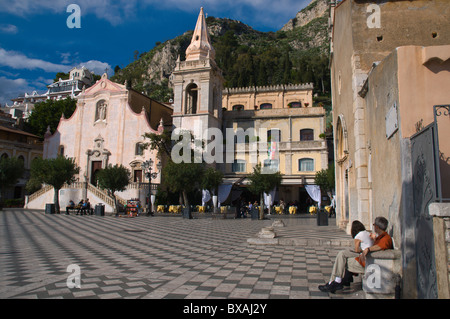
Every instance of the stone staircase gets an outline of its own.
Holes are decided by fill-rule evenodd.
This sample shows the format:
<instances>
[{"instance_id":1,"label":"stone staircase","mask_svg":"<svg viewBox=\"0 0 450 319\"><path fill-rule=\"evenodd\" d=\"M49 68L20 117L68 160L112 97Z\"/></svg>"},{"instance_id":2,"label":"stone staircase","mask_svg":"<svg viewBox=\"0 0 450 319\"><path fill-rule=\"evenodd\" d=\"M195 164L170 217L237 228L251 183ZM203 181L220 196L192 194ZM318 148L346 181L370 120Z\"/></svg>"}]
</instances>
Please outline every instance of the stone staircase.
<instances>
[{"instance_id":1,"label":"stone staircase","mask_svg":"<svg viewBox=\"0 0 450 319\"><path fill-rule=\"evenodd\" d=\"M75 182L69 185L65 183L61 190L68 189L81 189L79 190L87 189L88 193L92 193L93 195L97 197L106 204L111 205L109 206L114 207L114 201L113 197L109 195L107 191L99 188L95 186L90 183L88 183L86 188L86 183L82 182ZM41 189L32 194L28 196L28 201L27 199L26 204L30 203L41 196L50 191L53 191L53 187L50 185L44 185ZM117 195L116 196L117 202L122 205L126 205L126 200Z\"/></svg>"}]
</instances>

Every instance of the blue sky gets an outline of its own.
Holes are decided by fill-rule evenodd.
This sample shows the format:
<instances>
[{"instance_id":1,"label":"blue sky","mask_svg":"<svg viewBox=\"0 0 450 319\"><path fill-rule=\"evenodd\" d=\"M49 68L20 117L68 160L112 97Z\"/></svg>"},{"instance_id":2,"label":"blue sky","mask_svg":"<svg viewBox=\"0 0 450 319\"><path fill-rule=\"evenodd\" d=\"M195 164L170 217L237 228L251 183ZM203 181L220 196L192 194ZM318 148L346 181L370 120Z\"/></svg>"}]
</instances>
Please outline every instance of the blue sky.
<instances>
[{"instance_id":1,"label":"blue sky","mask_svg":"<svg viewBox=\"0 0 450 319\"><path fill-rule=\"evenodd\" d=\"M43 93L58 71L66 72L76 65L84 65L96 73L101 75L107 67L111 76L115 66L124 67L132 62L135 49L141 53L151 50L158 41L163 42L194 29L200 7L204 7L204 12L211 16L240 20L260 31L277 31L312 0L244 0L240 1L226 0L167 0L163 1L149 0L27 0L0 0L0 105L11 104L10 99L34 90ZM68 28L67 20L71 13L66 10L70 4L77 4L80 8L80 16L81 28Z\"/></svg>"}]
</instances>

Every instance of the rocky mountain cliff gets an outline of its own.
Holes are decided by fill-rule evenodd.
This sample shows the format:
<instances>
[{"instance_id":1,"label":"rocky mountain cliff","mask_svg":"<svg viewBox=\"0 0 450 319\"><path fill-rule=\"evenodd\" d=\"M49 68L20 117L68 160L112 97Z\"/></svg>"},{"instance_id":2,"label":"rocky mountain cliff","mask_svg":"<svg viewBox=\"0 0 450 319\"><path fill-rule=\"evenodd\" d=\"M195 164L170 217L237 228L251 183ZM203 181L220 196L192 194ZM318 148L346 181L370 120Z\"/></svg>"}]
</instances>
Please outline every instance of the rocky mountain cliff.
<instances>
[{"instance_id":1,"label":"rocky mountain cliff","mask_svg":"<svg viewBox=\"0 0 450 319\"><path fill-rule=\"evenodd\" d=\"M328 89L329 85L327 78L329 41L328 36L328 7L323 6L328 0L313 0L307 7L302 10L280 30L276 32L260 32L239 21L223 18L208 17L207 21L212 43L216 51L216 62L223 72L226 81L224 86L229 87L313 82L317 91L325 93ZM185 51L190 43L193 30L163 43L157 43L152 50L135 56L135 61L122 69L116 67L112 80L121 83L126 82L135 89L143 92L157 100L165 102L172 98L172 92L168 85L168 79L179 55L182 61L185 57Z\"/></svg>"},{"instance_id":2,"label":"rocky mountain cliff","mask_svg":"<svg viewBox=\"0 0 450 319\"><path fill-rule=\"evenodd\" d=\"M312 0L307 7L297 13L296 17L292 19L286 24L283 26L282 31L289 31L306 25L316 18L327 17L329 8L329 0Z\"/></svg>"}]
</instances>

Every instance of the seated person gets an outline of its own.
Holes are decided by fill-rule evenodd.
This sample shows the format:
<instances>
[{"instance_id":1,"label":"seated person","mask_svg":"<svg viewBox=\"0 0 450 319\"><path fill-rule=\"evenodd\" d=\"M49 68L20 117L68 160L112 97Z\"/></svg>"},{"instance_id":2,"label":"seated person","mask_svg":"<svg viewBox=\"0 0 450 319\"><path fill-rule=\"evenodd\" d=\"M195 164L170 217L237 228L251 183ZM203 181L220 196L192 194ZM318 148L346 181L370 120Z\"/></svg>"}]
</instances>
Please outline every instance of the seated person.
<instances>
[{"instance_id":1,"label":"seated person","mask_svg":"<svg viewBox=\"0 0 450 319\"><path fill-rule=\"evenodd\" d=\"M81 214L90 214L90 203L88 197L82 206L81 210Z\"/></svg>"},{"instance_id":2,"label":"seated person","mask_svg":"<svg viewBox=\"0 0 450 319\"><path fill-rule=\"evenodd\" d=\"M84 200L81 200L77 205L76 207L77 211L76 215L80 214L80 213L82 209L84 204Z\"/></svg>"},{"instance_id":3,"label":"seated person","mask_svg":"<svg viewBox=\"0 0 450 319\"><path fill-rule=\"evenodd\" d=\"M368 253L371 252L389 249L393 249L392 239L386 231L388 224L387 218L381 217L376 217L374 224L374 230L376 234L376 237L372 245L364 248L362 240L360 242L360 247L355 247L355 249L362 253L353 252L346 250L342 251L337 254L335 262L329 282L327 284L319 286L319 291L335 293L335 291L343 289L344 283L344 279L348 278L347 273L365 273L365 258ZM370 240L366 240L370 243Z\"/></svg>"},{"instance_id":4,"label":"seated person","mask_svg":"<svg viewBox=\"0 0 450 319\"><path fill-rule=\"evenodd\" d=\"M69 215L69 209L74 209L75 207L75 203L71 200L70 200L68 205L66 207L66 214Z\"/></svg>"}]
</instances>

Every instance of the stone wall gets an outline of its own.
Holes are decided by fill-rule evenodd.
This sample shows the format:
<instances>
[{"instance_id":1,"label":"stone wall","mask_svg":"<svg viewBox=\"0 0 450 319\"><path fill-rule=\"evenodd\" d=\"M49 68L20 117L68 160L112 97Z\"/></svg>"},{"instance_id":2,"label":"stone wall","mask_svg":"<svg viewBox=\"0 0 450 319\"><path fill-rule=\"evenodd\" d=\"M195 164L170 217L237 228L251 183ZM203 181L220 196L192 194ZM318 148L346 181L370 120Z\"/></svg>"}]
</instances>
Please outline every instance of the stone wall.
<instances>
[{"instance_id":1,"label":"stone wall","mask_svg":"<svg viewBox=\"0 0 450 319\"><path fill-rule=\"evenodd\" d=\"M429 212L433 219L434 242L435 250L435 258L437 278L438 292L439 299L450 299L450 219L450 203L432 203L429 207Z\"/></svg>"}]
</instances>

